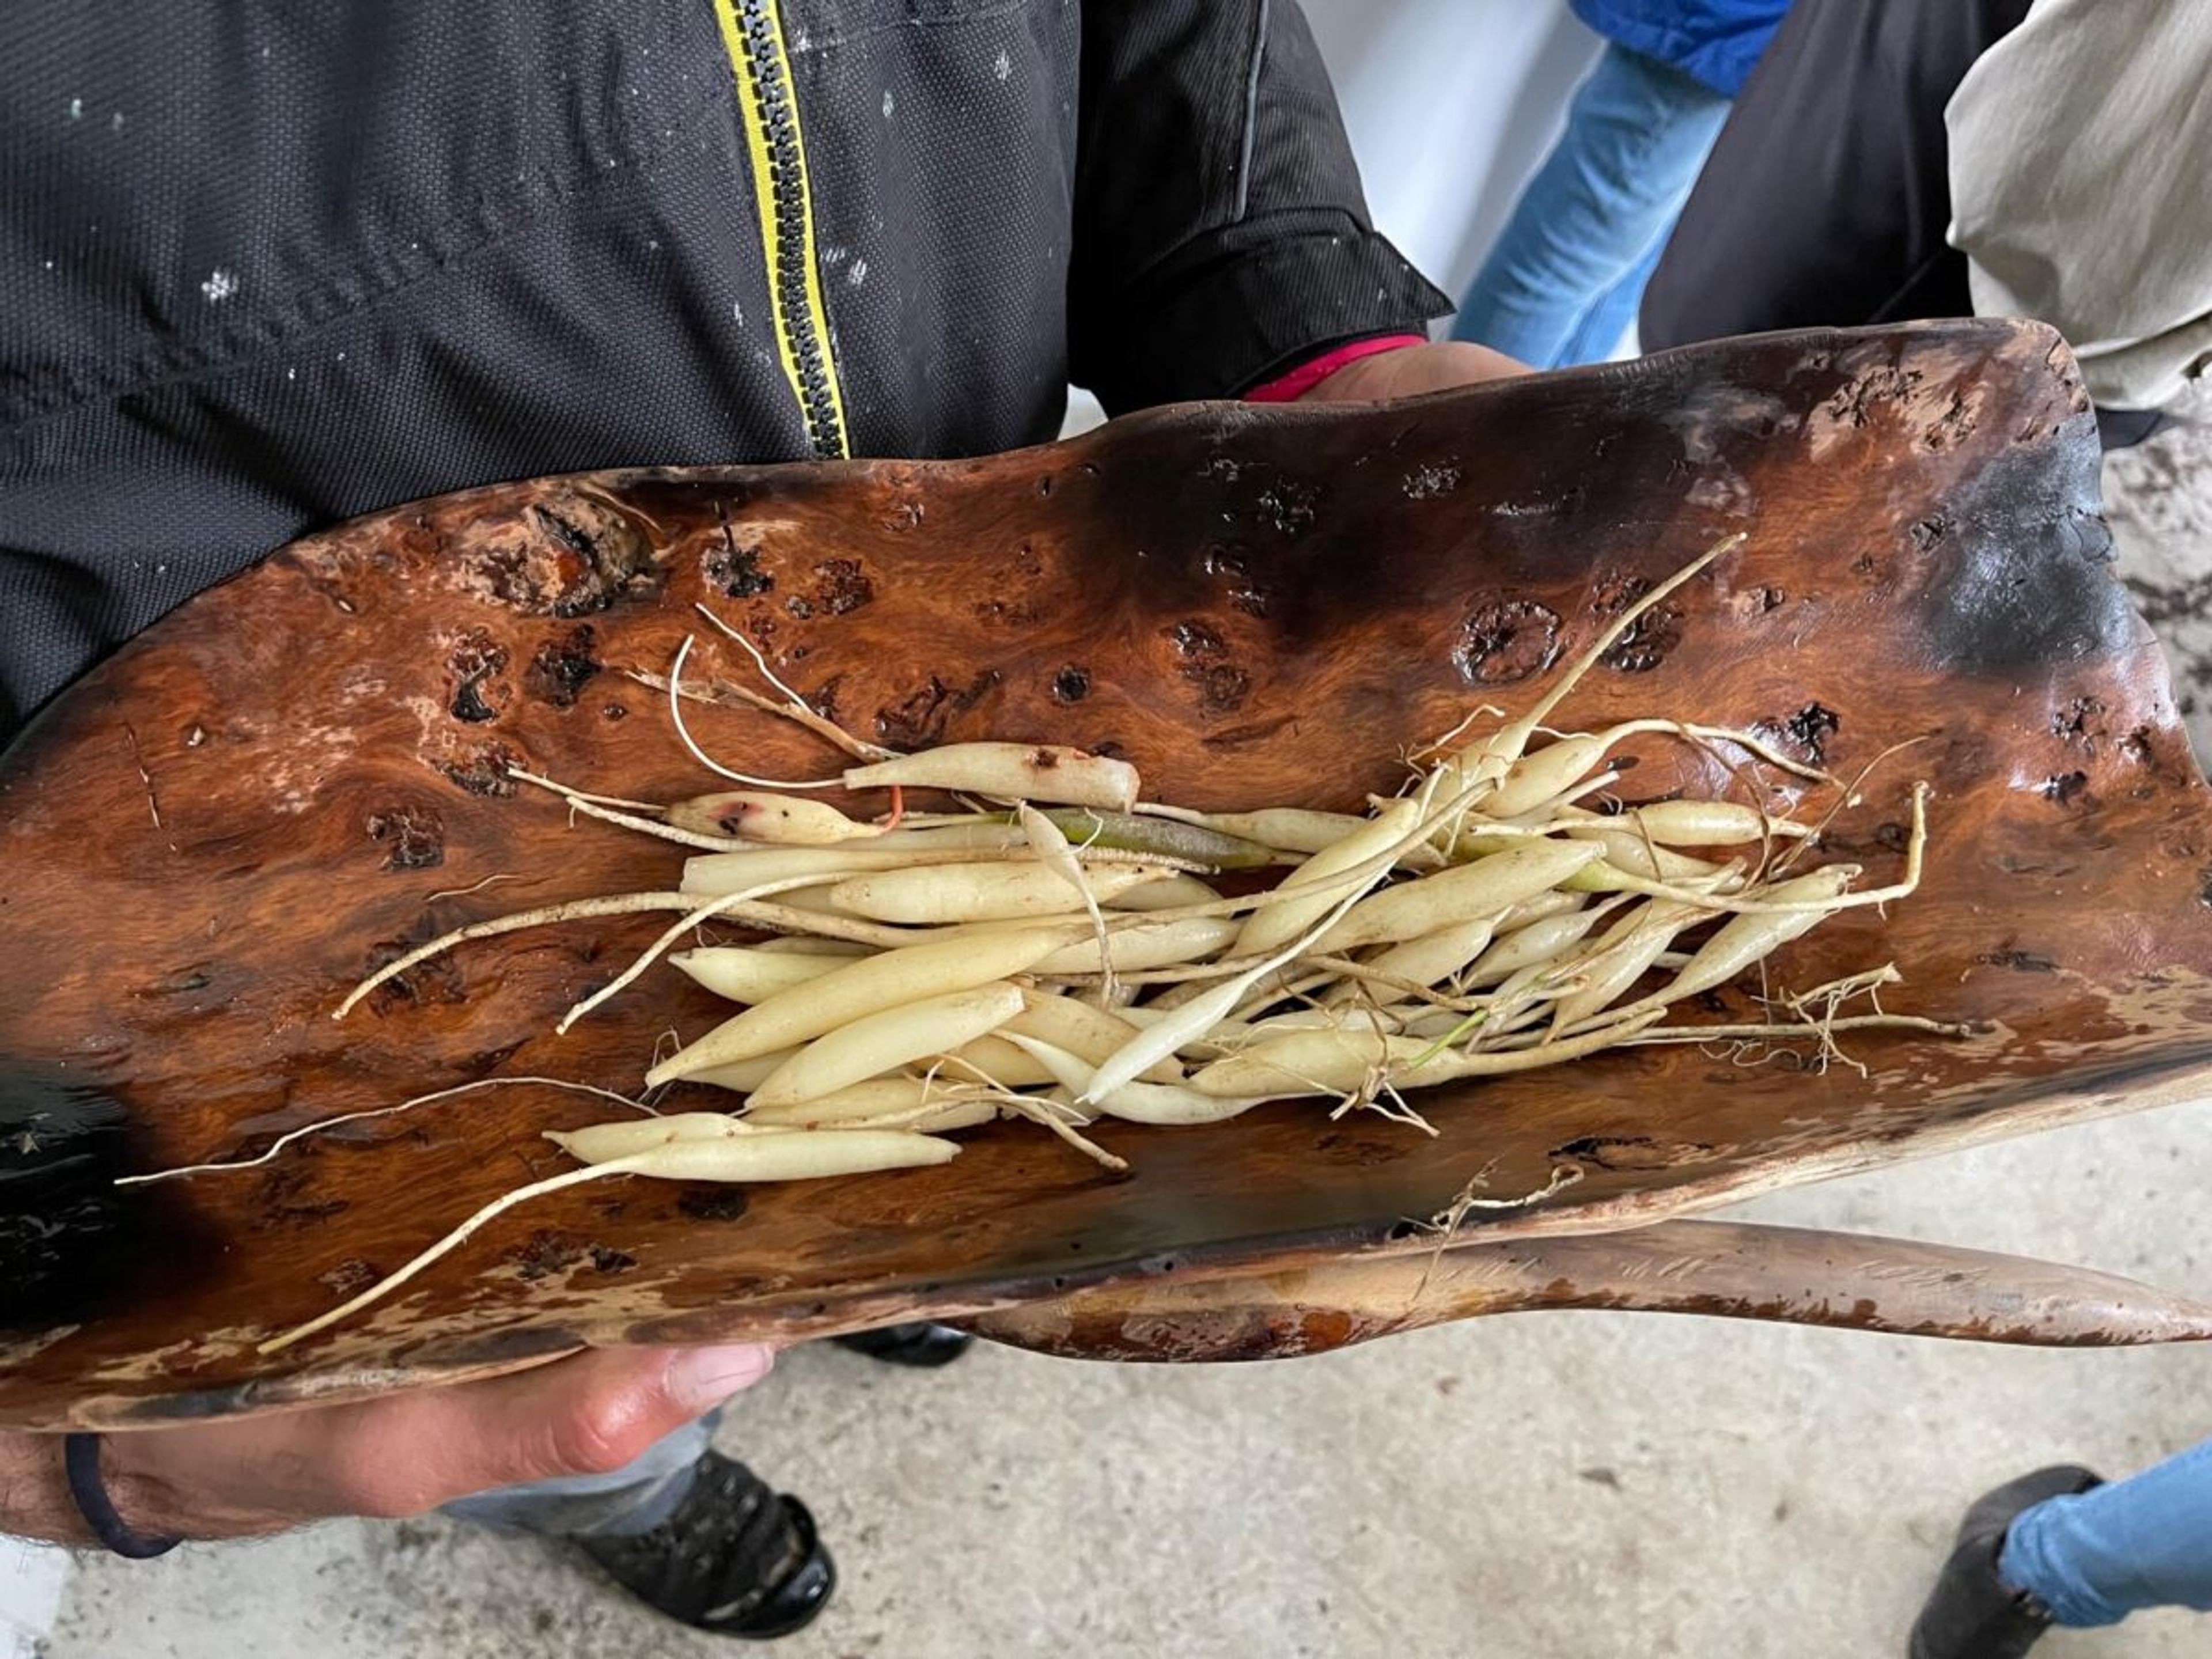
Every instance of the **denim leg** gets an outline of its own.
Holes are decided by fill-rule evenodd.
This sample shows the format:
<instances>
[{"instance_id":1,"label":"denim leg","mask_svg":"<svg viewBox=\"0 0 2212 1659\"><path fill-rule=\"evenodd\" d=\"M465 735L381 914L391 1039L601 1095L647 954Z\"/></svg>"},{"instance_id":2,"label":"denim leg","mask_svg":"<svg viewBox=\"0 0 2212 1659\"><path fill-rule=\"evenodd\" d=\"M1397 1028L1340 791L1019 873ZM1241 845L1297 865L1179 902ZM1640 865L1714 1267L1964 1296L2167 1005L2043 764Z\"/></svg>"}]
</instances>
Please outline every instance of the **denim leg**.
<instances>
[{"instance_id":1,"label":"denim leg","mask_svg":"<svg viewBox=\"0 0 2212 1659\"><path fill-rule=\"evenodd\" d=\"M561 1536L628 1536L647 1532L672 1515L690 1490L699 1460L710 1447L720 1409L659 1440L631 1464L605 1474L568 1477L476 1494L446 1505L442 1512L457 1519L506 1529Z\"/></svg>"},{"instance_id":2,"label":"denim leg","mask_svg":"<svg viewBox=\"0 0 2212 1659\"><path fill-rule=\"evenodd\" d=\"M2110 1625L2143 1607L2178 1605L2212 1612L2212 1442L2207 1442L2128 1480L2038 1504L2013 1520L1999 1558L1998 1577L2009 1588L2030 1594L2049 1608L2057 1625L2081 1627Z\"/></svg>"},{"instance_id":3,"label":"denim leg","mask_svg":"<svg viewBox=\"0 0 2212 1659\"><path fill-rule=\"evenodd\" d=\"M1611 359L1636 319L1644 289L1663 252L1671 222L1634 267L1593 304L1560 354L1560 366L1602 362Z\"/></svg>"},{"instance_id":4,"label":"denim leg","mask_svg":"<svg viewBox=\"0 0 2212 1659\"><path fill-rule=\"evenodd\" d=\"M1501 237L1468 290L1452 329L1453 337L1487 344L1538 368L1559 367L1593 312L1663 241L1725 119L1729 100L1684 73L1619 46L1609 46L1575 94L1565 134L1527 187ZM1608 352L1627 329L1626 317L1602 349Z\"/></svg>"}]
</instances>

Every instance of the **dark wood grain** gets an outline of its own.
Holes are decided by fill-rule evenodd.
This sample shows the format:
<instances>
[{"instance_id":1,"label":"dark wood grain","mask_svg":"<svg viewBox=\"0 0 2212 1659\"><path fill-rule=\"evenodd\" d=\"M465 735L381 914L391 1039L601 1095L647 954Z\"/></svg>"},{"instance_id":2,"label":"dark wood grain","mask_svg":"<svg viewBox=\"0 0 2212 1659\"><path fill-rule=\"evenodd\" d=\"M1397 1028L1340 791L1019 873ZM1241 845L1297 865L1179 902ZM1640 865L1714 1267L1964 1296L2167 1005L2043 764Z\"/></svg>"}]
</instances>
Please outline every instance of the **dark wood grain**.
<instances>
[{"instance_id":1,"label":"dark wood grain","mask_svg":"<svg viewBox=\"0 0 2212 1659\"><path fill-rule=\"evenodd\" d=\"M393 511L301 543L160 623L82 682L0 762L0 1202L10 1293L0 1345L0 1422L111 1424L389 1387L592 1342L826 1330L911 1313L976 1311L1109 1281L1424 1246L1403 1235L1478 1179L1489 1197L1553 1196L1467 1218L1502 1236L1642 1224L1769 1187L2188 1094L2212 1062L2212 836L2158 650L2110 573L2093 419L2063 346L2039 327L1972 323L1751 339L1380 408L1194 406L1134 417L1069 443L985 460L614 473L499 486ZM252 1340L314 1314L507 1186L561 1166L536 1132L596 1120L600 1109L544 1091L495 1091L296 1149L265 1170L116 1194L108 1176L239 1152L288 1126L499 1072L634 1086L657 1035L702 1030L714 1010L662 974L561 1039L550 1017L625 963L660 921L581 924L468 948L338 1024L331 1005L380 956L465 920L574 895L666 884L681 854L564 815L502 777L516 763L607 793L655 798L703 787L635 671L663 670L705 601L758 640L781 672L848 727L902 744L980 735L1113 745L1163 798L1224 809L1293 799L1344 807L1398 778L1395 753L1487 701L1520 706L1546 653L1585 644L1625 595L1736 528L1751 535L1564 711L1579 726L1660 709L1774 729L1848 775L1899 743L1833 840L1887 879L1911 778L1936 784L1926 890L1887 921L1861 910L1793 948L1775 970L1790 986L1893 957L1908 976L1892 1006L1996 1024L1984 1039L1858 1041L1865 1077L1651 1049L1431 1098L1438 1137L1286 1105L1208 1129L1116 1133L1136 1175L1117 1182L1033 1132L1001 1125L945 1169L723 1195L638 1183L579 1189L509 1217L360 1323L266 1360ZM707 708L695 724L717 750L772 775L825 770L823 746L766 715ZM1662 744L1628 777L1639 799L1699 781ZM701 666L736 678L739 653L702 637Z\"/></svg>"}]
</instances>

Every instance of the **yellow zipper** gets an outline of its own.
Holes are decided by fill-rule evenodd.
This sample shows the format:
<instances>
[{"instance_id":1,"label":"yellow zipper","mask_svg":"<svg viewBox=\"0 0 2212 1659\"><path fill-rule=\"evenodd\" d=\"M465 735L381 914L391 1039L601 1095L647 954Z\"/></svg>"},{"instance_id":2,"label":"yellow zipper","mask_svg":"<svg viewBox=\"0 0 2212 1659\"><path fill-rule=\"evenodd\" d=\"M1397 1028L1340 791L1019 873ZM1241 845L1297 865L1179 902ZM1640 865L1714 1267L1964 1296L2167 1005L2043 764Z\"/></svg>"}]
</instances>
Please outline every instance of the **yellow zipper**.
<instances>
[{"instance_id":1,"label":"yellow zipper","mask_svg":"<svg viewBox=\"0 0 2212 1659\"><path fill-rule=\"evenodd\" d=\"M720 30L735 75L749 155L780 359L799 404L811 449L822 459L845 459L851 451L819 276L811 198L791 69L777 0L714 0Z\"/></svg>"}]
</instances>

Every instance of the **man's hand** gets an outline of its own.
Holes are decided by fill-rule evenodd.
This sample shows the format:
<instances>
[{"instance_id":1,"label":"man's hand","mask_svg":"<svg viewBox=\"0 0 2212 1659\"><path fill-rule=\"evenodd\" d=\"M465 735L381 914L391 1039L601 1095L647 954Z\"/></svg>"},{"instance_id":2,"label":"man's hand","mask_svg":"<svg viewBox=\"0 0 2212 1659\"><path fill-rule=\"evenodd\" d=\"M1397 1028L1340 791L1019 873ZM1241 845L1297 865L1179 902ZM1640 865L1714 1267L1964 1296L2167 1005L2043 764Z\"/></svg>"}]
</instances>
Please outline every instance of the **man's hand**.
<instances>
[{"instance_id":1,"label":"man's hand","mask_svg":"<svg viewBox=\"0 0 2212 1659\"><path fill-rule=\"evenodd\" d=\"M272 1534L316 1520L343 1516L406 1517L479 1492L565 1475L611 1472L767 1374L774 1358L769 1347L750 1345L714 1348L595 1351L501 1378L403 1394L358 1404L278 1413L233 1422L108 1434L101 1448L104 1482L125 1523L141 1534L220 1539ZM90 1541L66 1489L60 1436L0 1433L0 1531L70 1544Z\"/></svg>"},{"instance_id":2,"label":"man's hand","mask_svg":"<svg viewBox=\"0 0 2212 1659\"><path fill-rule=\"evenodd\" d=\"M1464 342L1439 342L1384 351L1356 359L1310 388L1298 400L1304 402L1358 402L1387 400L1529 374L1528 367L1486 347Z\"/></svg>"}]
</instances>

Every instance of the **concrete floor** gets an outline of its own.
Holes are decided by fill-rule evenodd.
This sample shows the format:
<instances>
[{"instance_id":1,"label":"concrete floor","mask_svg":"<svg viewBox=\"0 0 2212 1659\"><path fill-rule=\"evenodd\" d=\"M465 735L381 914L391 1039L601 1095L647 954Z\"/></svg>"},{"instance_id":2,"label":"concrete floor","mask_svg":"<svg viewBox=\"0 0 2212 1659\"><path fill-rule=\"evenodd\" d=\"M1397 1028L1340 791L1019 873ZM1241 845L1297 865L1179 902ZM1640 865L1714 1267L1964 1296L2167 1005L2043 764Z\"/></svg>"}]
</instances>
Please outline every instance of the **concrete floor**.
<instances>
[{"instance_id":1,"label":"concrete floor","mask_svg":"<svg viewBox=\"0 0 2212 1659\"><path fill-rule=\"evenodd\" d=\"M1838 1659L1894 1655L1965 1500L2003 1475L2063 1458L2122 1474L2212 1433L2212 1352L2046 1353L1680 1318L1591 1314L1524 1315L1402 1336L1357 1351L1279 1364L1174 1370L1091 1365L985 1349L945 1374L902 1375L836 1351L799 1352L731 1412L726 1445L814 1505L846 1575L837 1602L812 1631L777 1650L799 1659L1064 1655L1081 1659L1484 1655L1486 1659L1612 1659L1612 1656ZM73 1575L48 1659L222 1659L252 1652L324 1659L538 1659L721 1651L633 1608L551 1548L429 1522L397 1526L342 1523L260 1545L193 1548L147 1566L89 1560ZM2212 1111L2200 1106L2123 1119L1767 1199L1741 1214L2033 1253L2203 1291L2212 1259ZM2196 432L2114 462L2108 476L2126 569L2199 685L2199 751L2212 745L2212 433ZM2180 1659L2212 1650L2212 1623L2160 1613L2108 1632L2053 1635L2038 1652L2055 1659Z\"/></svg>"}]
</instances>

